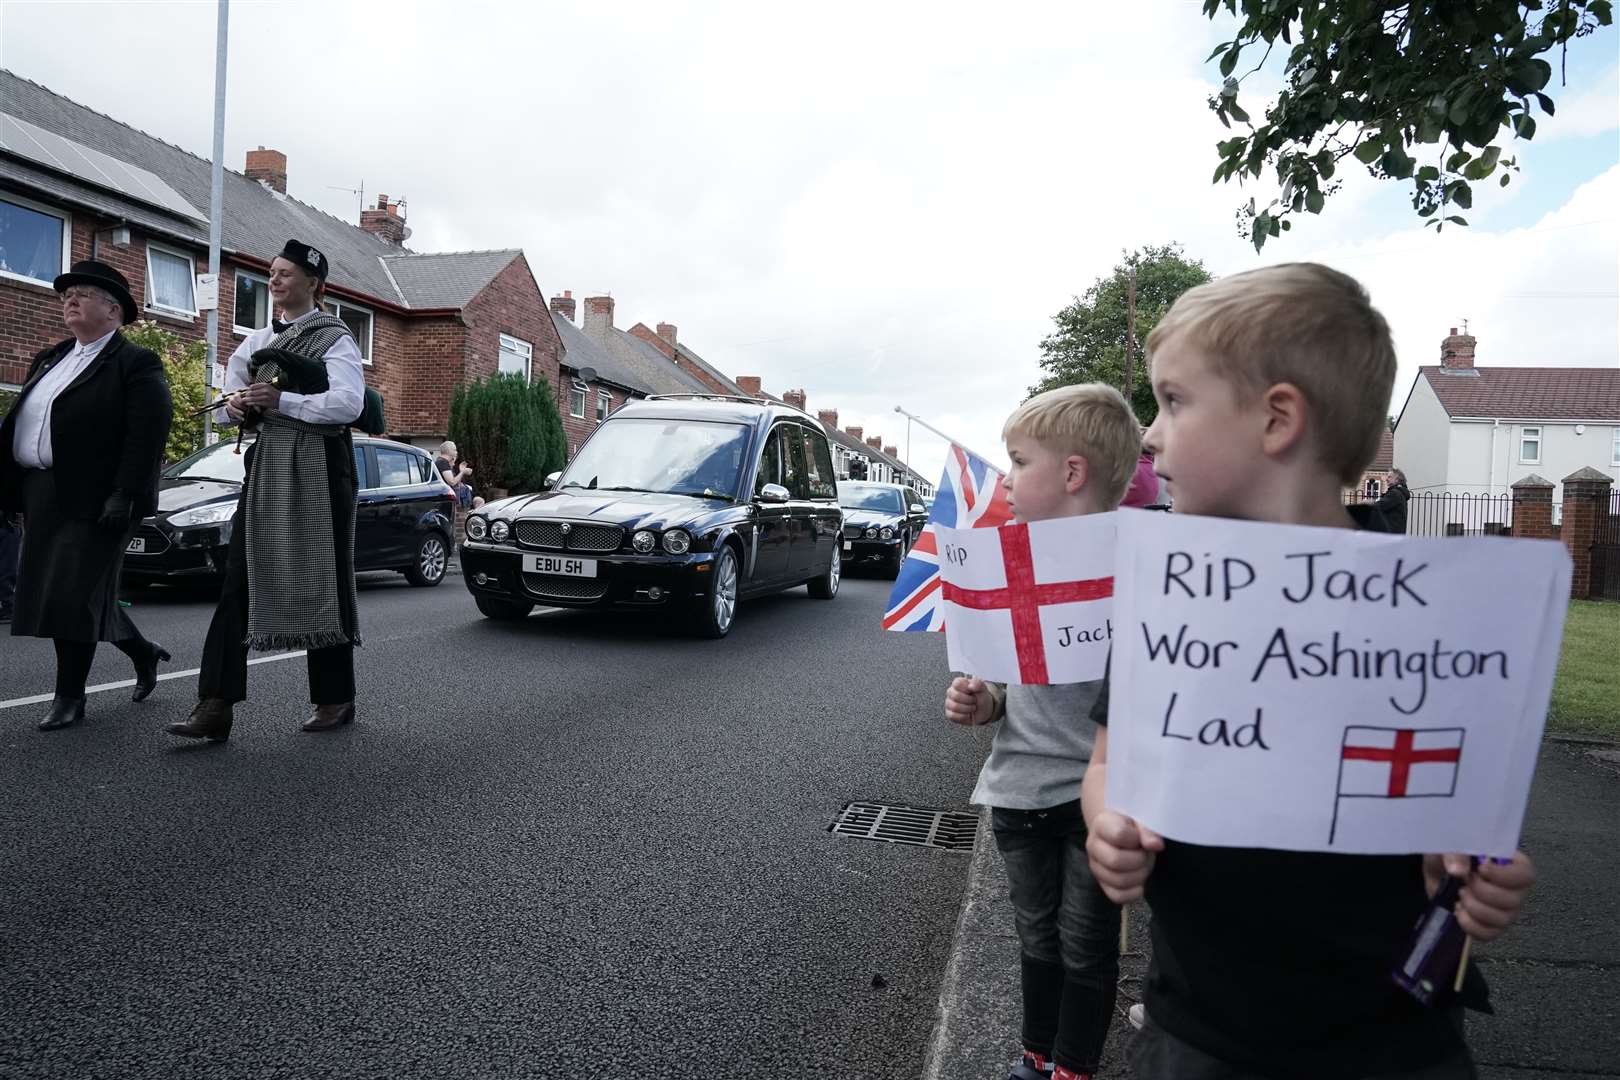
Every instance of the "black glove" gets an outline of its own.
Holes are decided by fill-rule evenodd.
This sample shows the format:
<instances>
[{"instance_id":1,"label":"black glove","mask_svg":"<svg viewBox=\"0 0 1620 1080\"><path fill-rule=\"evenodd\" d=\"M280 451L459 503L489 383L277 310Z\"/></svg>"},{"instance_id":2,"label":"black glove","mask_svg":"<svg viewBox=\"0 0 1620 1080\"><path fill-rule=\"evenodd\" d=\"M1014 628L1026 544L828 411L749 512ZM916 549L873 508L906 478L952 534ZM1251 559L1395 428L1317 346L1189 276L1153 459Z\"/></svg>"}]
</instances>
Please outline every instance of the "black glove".
<instances>
[{"instance_id":1,"label":"black glove","mask_svg":"<svg viewBox=\"0 0 1620 1080\"><path fill-rule=\"evenodd\" d=\"M123 492L116 491L105 500L98 522L98 526L108 531L120 534L127 532L131 526L133 514L133 505L131 497Z\"/></svg>"}]
</instances>

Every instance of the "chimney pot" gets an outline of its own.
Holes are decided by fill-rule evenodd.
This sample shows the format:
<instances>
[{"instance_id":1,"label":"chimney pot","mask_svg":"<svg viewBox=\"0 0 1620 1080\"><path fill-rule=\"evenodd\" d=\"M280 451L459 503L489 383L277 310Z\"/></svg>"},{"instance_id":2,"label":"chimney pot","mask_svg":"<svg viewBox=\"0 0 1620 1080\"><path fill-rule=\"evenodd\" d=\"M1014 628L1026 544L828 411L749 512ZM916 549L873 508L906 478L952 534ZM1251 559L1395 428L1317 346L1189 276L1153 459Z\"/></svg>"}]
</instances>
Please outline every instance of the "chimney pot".
<instances>
[{"instance_id":1,"label":"chimney pot","mask_svg":"<svg viewBox=\"0 0 1620 1080\"><path fill-rule=\"evenodd\" d=\"M550 308L553 313L572 322L576 320L576 304L569 290L564 290L562 295L553 297L550 302Z\"/></svg>"},{"instance_id":2,"label":"chimney pot","mask_svg":"<svg viewBox=\"0 0 1620 1080\"><path fill-rule=\"evenodd\" d=\"M284 195L287 190L287 159L285 154L278 151L261 147L247 152L244 173L249 179L257 181Z\"/></svg>"},{"instance_id":3,"label":"chimney pot","mask_svg":"<svg viewBox=\"0 0 1620 1080\"><path fill-rule=\"evenodd\" d=\"M1455 326L1442 343L1441 367L1453 369L1474 369L1476 339L1472 334L1458 334Z\"/></svg>"},{"instance_id":4,"label":"chimney pot","mask_svg":"<svg viewBox=\"0 0 1620 1080\"><path fill-rule=\"evenodd\" d=\"M599 341L606 341L614 327L614 299L608 295L585 298L584 331L590 336Z\"/></svg>"},{"instance_id":5,"label":"chimney pot","mask_svg":"<svg viewBox=\"0 0 1620 1080\"><path fill-rule=\"evenodd\" d=\"M404 219L398 215L398 202L390 202L387 195L379 194L376 208L362 210L359 224L362 229L395 246L401 245L405 238L407 231Z\"/></svg>"}]
</instances>

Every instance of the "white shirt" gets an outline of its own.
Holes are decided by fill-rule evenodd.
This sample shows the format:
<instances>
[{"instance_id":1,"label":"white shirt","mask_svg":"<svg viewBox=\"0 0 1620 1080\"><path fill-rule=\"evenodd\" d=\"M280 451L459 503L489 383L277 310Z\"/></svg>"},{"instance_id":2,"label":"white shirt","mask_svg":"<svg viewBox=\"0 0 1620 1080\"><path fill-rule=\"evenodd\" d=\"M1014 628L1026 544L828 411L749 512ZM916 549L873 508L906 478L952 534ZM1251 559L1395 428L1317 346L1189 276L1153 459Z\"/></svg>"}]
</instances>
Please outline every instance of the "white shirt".
<instances>
[{"instance_id":1,"label":"white shirt","mask_svg":"<svg viewBox=\"0 0 1620 1080\"><path fill-rule=\"evenodd\" d=\"M54 400L96 359L115 331L87 344L80 343L58 360L39 380L18 409L18 420L14 429L13 456L18 464L26 468L49 469L55 464L50 428Z\"/></svg>"},{"instance_id":2,"label":"white shirt","mask_svg":"<svg viewBox=\"0 0 1620 1080\"><path fill-rule=\"evenodd\" d=\"M344 335L326 353L324 358L329 384L328 391L309 395L283 392L276 411L291 418L314 424L350 424L360 416L364 402L363 360L352 335ZM269 346L276 333L272 325L250 333L229 359L223 392L228 394L248 386L248 366L253 352ZM234 424L222 405L215 413L215 423L222 425ZM315 308L291 322L297 322L310 317L321 309Z\"/></svg>"}]
</instances>

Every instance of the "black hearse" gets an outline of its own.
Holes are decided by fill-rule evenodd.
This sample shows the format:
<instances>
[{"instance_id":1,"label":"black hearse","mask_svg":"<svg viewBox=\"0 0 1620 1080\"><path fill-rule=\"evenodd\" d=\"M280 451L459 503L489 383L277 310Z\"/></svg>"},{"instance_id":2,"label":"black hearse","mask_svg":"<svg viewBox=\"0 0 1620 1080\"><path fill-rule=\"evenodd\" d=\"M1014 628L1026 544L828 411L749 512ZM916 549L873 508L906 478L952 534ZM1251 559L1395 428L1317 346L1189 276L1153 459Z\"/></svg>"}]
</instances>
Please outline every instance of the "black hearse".
<instances>
[{"instance_id":1,"label":"black hearse","mask_svg":"<svg viewBox=\"0 0 1620 1080\"><path fill-rule=\"evenodd\" d=\"M640 608L660 615L673 609L689 616L699 634L719 638L730 632L739 599L808 584L811 595L825 600L836 596L841 574L839 543L842 521L828 440L818 420L791 406L718 395L669 395L631 401L599 425L566 469L547 480L548 491L494 502L467 516L460 558L466 584L482 614L493 619L524 619L535 606Z\"/></svg>"}]
</instances>

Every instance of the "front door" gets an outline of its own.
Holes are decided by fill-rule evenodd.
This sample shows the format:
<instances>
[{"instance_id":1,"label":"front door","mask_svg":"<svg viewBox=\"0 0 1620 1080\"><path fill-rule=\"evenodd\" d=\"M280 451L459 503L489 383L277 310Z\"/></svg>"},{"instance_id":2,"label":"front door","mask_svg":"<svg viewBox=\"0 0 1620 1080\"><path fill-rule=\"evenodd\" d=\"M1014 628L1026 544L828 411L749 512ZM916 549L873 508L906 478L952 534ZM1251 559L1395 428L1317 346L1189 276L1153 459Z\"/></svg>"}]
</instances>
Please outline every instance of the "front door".
<instances>
[{"instance_id":1,"label":"front door","mask_svg":"<svg viewBox=\"0 0 1620 1080\"><path fill-rule=\"evenodd\" d=\"M782 431L784 427L780 425L770 431L762 448L753 491L755 522L755 537L752 554L753 566L747 582L749 586L766 586L784 580L788 574L792 529L791 503L765 503L759 497L767 484L786 486Z\"/></svg>"}]
</instances>

